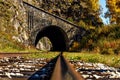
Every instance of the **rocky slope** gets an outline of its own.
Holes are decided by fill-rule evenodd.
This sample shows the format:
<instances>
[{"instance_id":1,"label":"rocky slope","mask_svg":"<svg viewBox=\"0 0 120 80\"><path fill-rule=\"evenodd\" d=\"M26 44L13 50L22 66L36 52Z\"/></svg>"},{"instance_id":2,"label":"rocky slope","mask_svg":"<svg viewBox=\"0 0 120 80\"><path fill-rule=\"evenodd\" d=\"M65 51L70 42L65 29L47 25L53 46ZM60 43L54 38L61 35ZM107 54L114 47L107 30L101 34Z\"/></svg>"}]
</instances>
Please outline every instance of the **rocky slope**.
<instances>
[{"instance_id":1,"label":"rocky slope","mask_svg":"<svg viewBox=\"0 0 120 80\"><path fill-rule=\"evenodd\" d=\"M6 48L8 51L8 47L10 49L14 48L12 49L16 49L17 47L18 51L20 49L21 51L21 48L24 49L24 47L28 47L29 45L28 46L29 42L28 44L29 36L27 26L27 17L25 11L25 9L22 3L23 0L5 0L0 0L0 38L1 36L0 41L0 51L4 49L2 48ZM25 1L33 5L38 6L38 4L37 0L24 0ZM19 46L19 44L24 44L23 46Z\"/></svg>"},{"instance_id":2,"label":"rocky slope","mask_svg":"<svg viewBox=\"0 0 120 80\"><path fill-rule=\"evenodd\" d=\"M16 44L20 42L21 43L23 43L27 45L28 35L26 32L27 32L26 30L27 22L26 15L24 10L25 10L23 6L23 4L21 4L21 1L23 0L0 0L0 38L1 36L0 41L0 50L3 50L1 49L9 47L14 48L16 48ZM34 0L30 0L28 1L32 3L33 1Z\"/></svg>"}]
</instances>

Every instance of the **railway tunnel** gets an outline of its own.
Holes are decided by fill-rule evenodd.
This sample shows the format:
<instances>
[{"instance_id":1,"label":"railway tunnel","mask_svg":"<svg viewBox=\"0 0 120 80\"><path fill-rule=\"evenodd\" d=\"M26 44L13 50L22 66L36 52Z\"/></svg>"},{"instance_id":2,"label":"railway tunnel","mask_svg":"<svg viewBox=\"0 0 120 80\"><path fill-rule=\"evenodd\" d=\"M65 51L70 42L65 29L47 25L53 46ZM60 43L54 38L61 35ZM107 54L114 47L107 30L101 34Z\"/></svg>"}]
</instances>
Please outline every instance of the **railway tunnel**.
<instances>
[{"instance_id":1,"label":"railway tunnel","mask_svg":"<svg viewBox=\"0 0 120 80\"><path fill-rule=\"evenodd\" d=\"M35 41L35 46L36 46L41 38L46 37L51 41L52 45L52 49L50 50L55 51L67 51L69 47L68 42L69 44L69 40L67 35L64 30L57 26L48 26L40 30L37 34Z\"/></svg>"}]
</instances>

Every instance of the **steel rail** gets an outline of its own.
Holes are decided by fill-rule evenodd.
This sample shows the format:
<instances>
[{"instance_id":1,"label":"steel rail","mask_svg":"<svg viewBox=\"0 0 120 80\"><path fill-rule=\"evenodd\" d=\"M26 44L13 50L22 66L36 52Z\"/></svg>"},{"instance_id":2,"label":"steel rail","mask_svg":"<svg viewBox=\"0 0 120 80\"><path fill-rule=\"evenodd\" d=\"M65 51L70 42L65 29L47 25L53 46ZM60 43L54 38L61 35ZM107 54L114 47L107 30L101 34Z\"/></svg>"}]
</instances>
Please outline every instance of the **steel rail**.
<instances>
[{"instance_id":1,"label":"steel rail","mask_svg":"<svg viewBox=\"0 0 120 80\"><path fill-rule=\"evenodd\" d=\"M54 58L47 64L42 68L29 77L28 80L85 80L81 75L81 74L75 71L73 67L74 66L71 66L69 62L66 60L62 54L61 52L57 57Z\"/></svg>"},{"instance_id":2,"label":"steel rail","mask_svg":"<svg viewBox=\"0 0 120 80\"><path fill-rule=\"evenodd\" d=\"M58 59L56 63L56 65L51 78L50 80L85 80L81 75L81 74L76 72L73 68L73 66L71 66L69 62L65 59L63 55L61 54Z\"/></svg>"}]
</instances>

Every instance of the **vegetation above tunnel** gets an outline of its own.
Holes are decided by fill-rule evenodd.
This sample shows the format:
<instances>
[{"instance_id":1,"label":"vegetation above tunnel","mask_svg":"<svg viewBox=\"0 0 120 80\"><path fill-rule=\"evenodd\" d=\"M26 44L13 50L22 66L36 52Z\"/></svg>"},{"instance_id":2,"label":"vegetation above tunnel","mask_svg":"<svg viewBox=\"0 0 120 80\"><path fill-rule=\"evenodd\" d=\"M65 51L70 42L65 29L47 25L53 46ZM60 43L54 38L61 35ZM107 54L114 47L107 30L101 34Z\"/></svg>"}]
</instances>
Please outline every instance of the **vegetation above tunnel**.
<instances>
[{"instance_id":1,"label":"vegetation above tunnel","mask_svg":"<svg viewBox=\"0 0 120 80\"><path fill-rule=\"evenodd\" d=\"M31 0L33 1L27 0L23 0L42 8L47 11L54 14L66 19L80 26L81 26L90 31L90 34L82 38L83 39L79 42L74 42L72 48L69 50L74 51L92 51L97 53L108 54L120 54L120 32L119 15L120 11L119 2L118 0L107 0L107 6L109 9L108 13L106 13L106 17L109 17L111 21L111 24L107 25L103 25L102 21L99 16L101 11L100 8L100 6L98 2L100 0L88 0L90 1L82 0L60 0L55 1L49 0ZM15 4L14 0L0 0L0 35L1 37L0 42L1 46L13 46L12 49L17 48L18 51L19 50L24 49L25 47L17 45L17 47L16 46L16 42L12 41L12 38L15 34L15 36L19 36L20 33L24 31L24 28L20 28L20 27L16 30L13 23L12 22L15 17L20 23L20 26L24 27L23 26L23 21L22 23L23 17L20 15L22 14L20 10L19 12L19 8L17 4ZM3 48L4 47L0 47L2 51ZM111 3L113 1L116 3ZM19 13L19 16L15 16L18 15ZM115 7L112 7L113 6ZM16 12L18 13L15 13ZM112 13L114 14L111 14ZM3 44L4 43L6 44Z\"/></svg>"}]
</instances>

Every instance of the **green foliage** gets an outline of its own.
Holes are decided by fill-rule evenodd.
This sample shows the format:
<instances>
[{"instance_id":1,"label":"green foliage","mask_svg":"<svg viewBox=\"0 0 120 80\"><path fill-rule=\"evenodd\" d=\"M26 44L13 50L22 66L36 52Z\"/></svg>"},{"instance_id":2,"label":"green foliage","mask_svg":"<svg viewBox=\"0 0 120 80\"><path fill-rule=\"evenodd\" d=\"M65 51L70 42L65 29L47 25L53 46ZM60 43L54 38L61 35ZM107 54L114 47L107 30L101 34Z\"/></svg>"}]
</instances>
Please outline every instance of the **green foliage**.
<instances>
[{"instance_id":1,"label":"green foliage","mask_svg":"<svg viewBox=\"0 0 120 80\"><path fill-rule=\"evenodd\" d=\"M40 0L34 0L33 3L34 5L37 1L38 2L37 5L39 4L39 6L50 12L66 19L77 24L78 25L85 28L87 30L89 30L90 34L87 34L87 36L83 37L81 41L79 42L75 42L71 50L73 51L77 50L80 51L84 50L88 51L92 51L98 53L98 52L102 54L120 54L120 25L111 25L103 26L102 23L101 19L99 17L100 12L99 8L98 0L91 0L87 1L83 0L78 1L72 0L64 0L60 1L58 0L54 1L50 0L50 1L43 0L40 2L38 1ZM19 9L17 5L13 4L11 0L0 0L0 37L1 37L0 42L0 48L1 50L5 48L6 48L6 51L9 50L15 49L20 51L24 49L24 47L22 44L12 41L12 36L17 34L14 32L13 23L10 21L14 18L15 14L15 10L14 9L18 10ZM19 21L23 22L22 21L23 18L17 17ZM89 60L94 62L94 58L92 61L91 59ZM113 8L111 6L107 6L109 7ZM112 4L107 4L110 5L114 5ZM25 0L28 1L30 0ZM118 0L113 0L116 1ZM19 12L21 11L17 11ZM18 13L20 14L22 13ZM111 16L113 16L112 14ZM79 49L81 50L78 50Z\"/></svg>"},{"instance_id":2,"label":"green foliage","mask_svg":"<svg viewBox=\"0 0 120 80\"><path fill-rule=\"evenodd\" d=\"M12 6L12 1L7 1L1 0L0 3L0 31L5 31L6 33L13 34L14 31L12 30L14 30L12 26L13 26L11 20L12 19L15 12L12 10L13 4ZM9 26L9 30L8 28Z\"/></svg>"},{"instance_id":3,"label":"green foliage","mask_svg":"<svg viewBox=\"0 0 120 80\"><path fill-rule=\"evenodd\" d=\"M11 39L11 35L5 32L0 32L0 38L1 36L0 41L0 53L1 51L4 52L9 52L20 51L25 50L25 47L20 43L16 42Z\"/></svg>"},{"instance_id":4,"label":"green foliage","mask_svg":"<svg viewBox=\"0 0 120 80\"><path fill-rule=\"evenodd\" d=\"M97 58L88 58L88 62L94 63L98 63L99 62Z\"/></svg>"},{"instance_id":5,"label":"green foliage","mask_svg":"<svg viewBox=\"0 0 120 80\"><path fill-rule=\"evenodd\" d=\"M73 22L73 19L70 17L66 19L69 20L67 21Z\"/></svg>"},{"instance_id":6,"label":"green foliage","mask_svg":"<svg viewBox=\"0 0 120 80\"><path fill-rule=\"evenodd\" d=\"M120 57L116 55L104 55L93 53L84 53L86 52L80 53L67 52L63 52L65 53L63 54L66 59L71 60L79 60L87 62L96 63L101 63L111 66L116 67L120 67ZM50 59L55 57L60 53L58 52L34 52L31 54L25 56L28 58L45 58Z\"/></svg>"},{"instance_id":7,"label":"green foliage","mask_svg":"<svg viewBox=\"0 0 120 80\"><path fill-rule=\"evenodd\" d=\"M90 31L90 34L86 35L88 36L83 37L81 41L80 42L80 49L83 50L98 52L102 54L120 54L120 25L106 25L108 26L97 27L97 28L93 26L89 26L88 28L85 28ZM84 26L86 26L85 24Z\"/></svg>"},{"instance_id":8,"label":"green foliage","mask_svg":"<svg viewBox=\"0 0 120 80\"><path fill-rule=\"evenodd\" d=\"M56 52L32 52L32 54L25 56L28 58L45 58L50 59L55 57L60 53Z\"/></svg>"},{"instance_id":9,"label":"green foliage","mask_svg":"<svg viewBox=\"0 0 120 80\"><path fill-rule=\"evenodd\" d=\"M117 55L104 55L93 53L84 52L78 53L73 52L75 53L71 52L73 53L68 52L70 53L66 52L65 51L64 55L67 59L74 60L81 60L86 62L97 63L103 63L109 66L118 67L120 67L120 57Z\"/></svg>"},{"instance_id":10,"label":"green foliage","mask_svg":"<svg viewBox=\"0 0 120 80\"><path fill-rule=\"evenodd\" d=\"M2 17L7 21L9 21L12 15L12 11L10 9L12 5L11 6L10 2L1 0L0 3L0 11L1 9L0 13L0 17Z\"/></svg>"},{"instance_id":11,"label":"green foliage","mask_svg":"<svg viewBox=\"0 0 120 80\"><path fill-rule=\"evenodd\" d=\"M38 1L40 7L50 12L51 13L52 13L68 20L72 22L77 24L81 21L82 21L86 24L88 25L92 25L96 26L104 24L102 22L102 21L99 16L100 12L100 9L99 0L87 0L89 1L81 0L75 0L77 1L73 0L63 0L59 1L61 0L51 1L53 0L49 1L41 0L42 1L37 0L37 3Z\"/></svg>"},{"instance_id":12,"label":"green foliage","mask_svg":"<svg viewBox=\"0 0 120 80\"><path fill-rule=\"evenodd\" d=\"M40 2L37 0L39 2L39 6L44 9L49 11L51 13L55 14L68 20L72 22L77 24L78 25L85 28L85 29L90 31L90 34L86 35L88 36L83 37L78 46L78 44L74 44L72 48L69 50L75 51L77 49L90 51L94 51L99 52L103 54L112 54L114 53L119 54L119 45L120 43L118 42L120 38L120 29L119 27L120 25L112 25L104 26L102 23L101 19L99 17L100 11L99 0L91 0L87 1L83 0L78 1L70 0L54 1L45 1L43 0ZM111 0L106 0L109 1ZM118 0L113 0L116 1ZM108 4L111 5L113 4ZM48 6L45 6L46 5Z\"/></svg>"},{"instance_id":13,"label":"green foliage","mask_svg":"<svg viewBox=\"0 0 120 80\"><path fill-rule=\"evenodd\" d=\"M12 36L16 36L16 34L15 30L13 26L13 22L12 19L13 21L15 17L16 19L15 14L16 13L15 10L18 10L18 5L17 4L15 5L13 0L0 0L0 52L16 52L25 50L25 46L24 48L23 44L19 43L20 42L13 41Z\"/></svg>"},{"instance_id":14,"label":"green foliage","mask_svg":"<svg viewBox=\"0 0 120 80\"><path fill-rule=\"evenodd\" d=\"M72 56L68 58L71 60L80 60L82 58L80 56L76 56L72 57Z\"/></svg>"}]
</instances>

